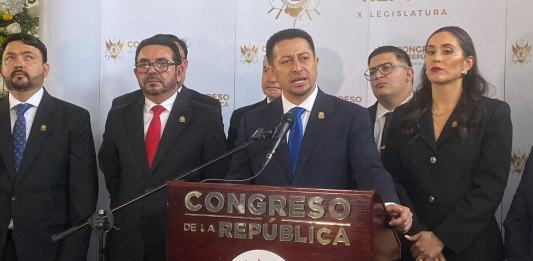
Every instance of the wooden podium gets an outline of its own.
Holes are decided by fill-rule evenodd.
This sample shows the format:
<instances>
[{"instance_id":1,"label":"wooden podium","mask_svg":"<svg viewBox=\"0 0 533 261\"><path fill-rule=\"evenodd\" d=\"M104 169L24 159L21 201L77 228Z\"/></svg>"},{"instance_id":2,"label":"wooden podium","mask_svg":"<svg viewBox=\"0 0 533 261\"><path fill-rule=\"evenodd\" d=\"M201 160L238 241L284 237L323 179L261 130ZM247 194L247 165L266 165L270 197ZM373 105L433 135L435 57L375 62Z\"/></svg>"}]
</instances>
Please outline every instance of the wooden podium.
<instances>
[{"instance_id":1,"label":"wooden podium","mask_svg":"<svg viewBox=\"0 0 533 261\"><path fill-rule=\"evenodd\" d=\"M386 225L390 219L378 195L373 191L336 190L225 184L209 184L189 182L170 182L166 248L168 261L186 260L191 261L219 260L224 261L284 261L343 260L397 260L400 256L400 245L396 232Z\"/></svg>"}]
</instances>

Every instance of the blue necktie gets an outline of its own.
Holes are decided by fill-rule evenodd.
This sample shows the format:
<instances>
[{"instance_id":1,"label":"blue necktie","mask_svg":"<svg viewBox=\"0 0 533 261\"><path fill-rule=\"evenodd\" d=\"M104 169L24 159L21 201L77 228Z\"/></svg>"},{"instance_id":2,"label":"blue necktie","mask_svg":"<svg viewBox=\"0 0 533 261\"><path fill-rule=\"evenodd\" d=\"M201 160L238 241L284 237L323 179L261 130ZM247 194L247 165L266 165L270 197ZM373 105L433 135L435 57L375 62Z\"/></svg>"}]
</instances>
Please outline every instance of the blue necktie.
<instances>
[{"instance_id":1,"label":"blue necktie","mask_svg":"<svg viewBox=\"0 0 533 261\"><path fill-rule=\"evenodd\" d=\"M290 130L289 140L288 144L289 156L290 157L292 174L294 175L297 166L300 149L304 133L303 128L302 119L301 121L301 116L305 109L300 107L295 107L289 111L293 114L294 118L294 122Z\"/></svg>"},{"instance_id":2,"label":"blue necktie","mask_svg":"<svg viewBox=\"0 0 533 261\"><path fill-rule=\"evenodd\" d=\"M25 103L17 104L13 109L15 110L17 117L13 129L12 136L14 144L15 166L16 172L18 175L20 165L23 155L26 143L26 121L24 115L24 113L33 105Z\"/></svg>"}]
</instances>

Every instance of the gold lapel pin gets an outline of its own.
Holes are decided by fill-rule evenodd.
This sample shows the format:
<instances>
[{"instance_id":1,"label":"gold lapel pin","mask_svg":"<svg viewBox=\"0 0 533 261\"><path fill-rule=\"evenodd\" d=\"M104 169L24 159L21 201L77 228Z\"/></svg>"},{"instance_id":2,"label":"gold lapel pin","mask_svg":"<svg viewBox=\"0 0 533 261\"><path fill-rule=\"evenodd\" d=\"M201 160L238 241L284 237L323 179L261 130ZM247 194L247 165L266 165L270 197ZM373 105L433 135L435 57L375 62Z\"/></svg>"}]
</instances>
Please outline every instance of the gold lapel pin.
<instances>
[{"instance_id":1,"label":"gold lapel pin","mask_svg":"<svg viewBox=\"0 0 533 261\"><path fill-rule=\"evenodd\" d=\"M322 119L321 120L325 118L325 116L324 112L318 112L318 119Z\"/></svg>"},{"instance_id":2,"label":"gold lapel pin","mask_svg":"<svg viewBox=\"0 0 533 261\"><path fill-rule=\"evenodd\" d=\"M457 121L454 120L451 125L452 128L456 128L458 125Z\"/></svg>"},{"instance_id":3,"label":"gold lapel pin","mask_svg":"<svg viewBox=\"0 0 533 261\"><path fill-rule=\"evenodd\" d=\"M42 132L46 132L47 130L47 125L44 124L40 126L40 131Z\"/></svg>"},{"instance_id":4,"label":"gold lapel pin","mask_svg":"<svg viewBox=\"0 0 533 261\"><path fill-rule=\"evenodd\" d=\"M180 123L185 123L186 121L186 120L185 116L180 116L178 120Z\"/></svg>"}]
</instances>

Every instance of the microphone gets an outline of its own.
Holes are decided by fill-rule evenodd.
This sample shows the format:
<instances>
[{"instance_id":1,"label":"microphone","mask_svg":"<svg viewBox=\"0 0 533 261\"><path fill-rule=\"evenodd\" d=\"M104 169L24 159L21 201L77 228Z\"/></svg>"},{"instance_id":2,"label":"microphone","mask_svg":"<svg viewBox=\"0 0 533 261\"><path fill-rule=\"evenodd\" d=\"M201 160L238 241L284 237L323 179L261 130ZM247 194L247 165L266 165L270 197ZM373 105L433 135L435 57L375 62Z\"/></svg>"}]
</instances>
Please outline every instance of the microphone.
<instances>
[{"instance_id":1,"label":"microphone","mask_svg":"<svg viewBox=\"0 0 533 261\"><path fill-rule=\"evenodd\" d=\"M246 182L254 179L260 175L264 170L268 164L275 153L277 149L290 129L294 121L294 115L289 112L282 116L281 120L278 124L273 131L268 130L266 131L263 130L264 134L261 136L260 134L261 139L268 138L275 140L274 144L266 155L266 159L257 173L250 177L243 179L207 179L200 182ZM253 141L254 136L258 136L255 132L252 136Z\"/></svg>"},{"instance_id":2,"label":"microphone","mask_svg":"<svg viewBox=\"0 0 533 261\"><path fill-rule=\"evenodd\" d=\"M97 213L89 217L86 222L72 227L64 231L55 234L50 237L53 243L58 242L84 228L88 226L97 227L94 223L101 222L105 222L106 215L111 215L115 212L135 203L159 191L167 186L167 181L173 181L180 180L222 159L248 147L254 143L266 139L271 138L273 131L259 128L252 135L249 140L231 150L200 165L177 177L168 180L156 187L148 190L141 194L110 210L110 211L97 210ZM100 216L95 219L95 215ZM208 179L201 182L212 180Z\"/></svg>"},{"instance_id":3,"label":"microphone","mask_svg":"<svg viewBox=\"0 0 533 261\"><path fill-rule=\"evenodd\" d=\"M285 136L292 126L292 125L294 121L294 116L292 113L288 112L282 116L280 123L276 126L274 131L272 135L272 139L276 141L269 151L266 156L267 158L271 158L283 140Z\"/></svg>"}]
</instances>

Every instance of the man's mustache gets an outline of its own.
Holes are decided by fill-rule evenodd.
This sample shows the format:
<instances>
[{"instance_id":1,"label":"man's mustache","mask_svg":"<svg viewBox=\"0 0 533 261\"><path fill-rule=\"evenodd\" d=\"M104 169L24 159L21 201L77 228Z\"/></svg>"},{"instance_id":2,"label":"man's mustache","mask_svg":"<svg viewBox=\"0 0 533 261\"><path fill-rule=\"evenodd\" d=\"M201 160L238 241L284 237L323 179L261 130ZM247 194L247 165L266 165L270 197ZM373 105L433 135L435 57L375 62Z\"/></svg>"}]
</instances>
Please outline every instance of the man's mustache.
<instances>
[{"instance_id":1,"label":"man's mustache","mask_svg":"<svg viewBox=\"0 0 533 261\"><path fill-rule=\"evenodd\" d=\"M11 75L11 78L17 77L16 76L21 74L28 78L30 78L28 73L22 70L18 70L14 71Z\"/></svg>"}]
</instances>

